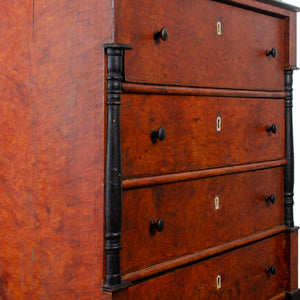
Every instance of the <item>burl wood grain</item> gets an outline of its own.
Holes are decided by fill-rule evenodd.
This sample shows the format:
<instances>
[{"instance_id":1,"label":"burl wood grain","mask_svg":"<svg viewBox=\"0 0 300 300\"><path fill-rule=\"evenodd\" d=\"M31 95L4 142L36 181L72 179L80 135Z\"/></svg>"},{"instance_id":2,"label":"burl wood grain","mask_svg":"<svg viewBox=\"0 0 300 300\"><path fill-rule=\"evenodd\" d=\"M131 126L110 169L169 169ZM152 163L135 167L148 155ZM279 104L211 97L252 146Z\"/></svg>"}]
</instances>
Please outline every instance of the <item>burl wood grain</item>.
<instances>
[{"instance_id":1,"label":"burl wood grain","mask_svg":"<svg viewBox=\"0 0 300 300\"><path fill-rule=\"evenodd\" d=\"M121 117L123 174L124 178L129 178L203 169L221 166L280 159L285 157L284 138L285 131L284 118L284 100L262 99L248 99L213 97L174 96L152 95L141 95L127 94L122 97ZM167 131L165 140L153 143L151 139L151 132L161 127ZM266 125L277 124L278 132L274 134L266 131ZM221 131L217 133L216 126L217 117L221 117Z\"/></svg>"},{"instance_id":2,"label":"burl wood grain","mask_svg":"<svg viewBox=\"0 0 300 300\"><path fill-rule=\"evenodd\" d=\"M147 0L134 2L127 0L117 1L116 34L116 40L132 45L133 49L125 58L125 80L131 82L209 87L244 89L275 90L284 90L284 68L289 54L284 47L285 24L283 19L266 15L237 7L209 0L195 1L176 0L171 2L151 1ZM169 37L167 41L154 41L154 32L165 26L169 32ZM279 55L275 58L266 56L266 50L276 47ZM217 22L222 22L222 34L217 36Z\"/></svg>"},{"instance_id":3,"label":"burl wood grain","mask_svg":"<svg viewBox=\"0 0 300 300\"><path fill-rule=\"evenodd\" d=\"M103 221L104 107L104 57L103 42L112 42L111 25L112 10L110 1L77 1L57 0L18 1L2 1L0 5L0 23L1 27L0 48L0 110L0 217L1 221L0 240L0 299L98 299L103 296L101 290L103 271Z\"/></svg>"},{"instance_id":4,"label":"burl wood grain","mask_svg":"<svg viewBox=\"0 0 300 300\"><path fill-rule=\"evenodd\" d=\"M0 299L33 299L35 292L34 269L35 269L36 249L35 233L36 227L36 191L34 143L32 116L32 102L31 98L28 44L28 40L31 36L32 16L32 1L3 1L0 5L0 24L1 28L0 43L0 111L0 232Z\"/></svg>"},{"instance_id":5,"label":"burl wood grain","mask_svg":"<svg viewBox=\"0 0 300 300\"><path fill-rule=\"evenodd\" d=\"M296 44L297 38L296 31L297 13L294 11L290 11L271 5L267 3L263 3L263 1L243 0L216 0L216 1L228 3L239 6L241 5L249 9L256 9L261 12L264 11L278 16L284 18L285 28L284 36L285 36L284 48L285 54L285 66L297 67L297 57Z\"/></svg>"},{"instance_id":6,"label":"burl wood grain","mask_svg":"<svg viewBox=\"0 0 300 300\"><path fill-rule=\"evenodd\" d=\"M185 182L124 191L123 196L123 215L122 226L123 230L121 240L123 246L121 252L121 265L122 273L132 272L182 255L188 254L231 241L253 233L268 229L284 223L283 192L283 167L272 169L229 175ZM166 225L163 231L152 234L149 229L151 220L157 221L161 217ZM275 204L266 205L265 196L274 193L276 197ZM215 197L219 197L219 210L215 209Z\"/></svg>"},{"instance_id":7,"label":"burl wood grain","mask_svg":"<svg viewBox=\"0 0 300 300\"><path fill-rule=\"evenodd\" d=\"M290 257L290 286L289 291L297 290L298 286L298 229L294 228L291 232L289 236L289 252L286 256Z\"/></svg>"},{"instance_id":8,"label":"burl wood grain","mask_svg":"<svg viewBox=\"0 0 300 300\"><path fill-rule=\"evenodd\" d=\"M113 300L136 299L157 299L161 300L178 299L223 299L247 299L251 300L255 299L264 300L269 298L288 288L289 269L288 262L288 258L281 254L287 249L287 238L284 234L259 242L199 263L158 277L154 279L134 285L128 289L115 294ZM273 264L277 266L277 271L276 275L267 275L264 268L272 266ZM217 290L216 283L216 277L221 274L221 281L222 287Z\"/></svg>"}]
</instances>

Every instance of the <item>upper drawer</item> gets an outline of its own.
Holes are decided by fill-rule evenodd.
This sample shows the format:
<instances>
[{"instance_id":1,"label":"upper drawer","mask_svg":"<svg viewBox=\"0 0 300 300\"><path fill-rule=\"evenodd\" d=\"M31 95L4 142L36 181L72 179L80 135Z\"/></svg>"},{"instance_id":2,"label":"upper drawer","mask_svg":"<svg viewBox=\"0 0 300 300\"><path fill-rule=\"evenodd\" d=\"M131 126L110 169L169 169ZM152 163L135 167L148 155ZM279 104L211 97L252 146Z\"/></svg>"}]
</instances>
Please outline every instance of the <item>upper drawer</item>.
<instances>
[{"instance_id":1,"label":"upper drawer","mask_svg":"<svg viewBox=\"0 0 300 300\"><path fill-rule=\"evenodd\" d=\"M285 146L284 142L285 130L284 117L285 113L284 100L264 99L226 98L219 97L213 98L186 96L142 95L124 94L122 98L121 122L123 177L128 178L148 176L204 169L216 167L280 159L285 158ZM152 130L165 129L165 139L162 131L161 141L157 138L151 139ZM267 127L274 124L278 125L276 133L267 132Z\"/></svg>"},{"instance_id":2,"label":"upper drawer","mask_svg":"<svg viewBox=\"0 0 300 300\"><path fill-rule=\"evenodd\" d=\"M149 1L144 0L140 1L123 0L118 4L120 16L116 21L118 41L132 45L133 50L125 53L125 80L130 82L175 85L230 88L262 90L284 90L284 59L286 54L284 46L284 20L279 18L221 3L209 0L194 1L190 0L184 1L176 0L171 2L155 0ZM154 32L164 27L168 29L169 35L168 40L154 39ZM266 56L266 51L274 48L278 51L276 57ZM218 34L218 22L221 26Z\"/></svg>"}]
</instances>

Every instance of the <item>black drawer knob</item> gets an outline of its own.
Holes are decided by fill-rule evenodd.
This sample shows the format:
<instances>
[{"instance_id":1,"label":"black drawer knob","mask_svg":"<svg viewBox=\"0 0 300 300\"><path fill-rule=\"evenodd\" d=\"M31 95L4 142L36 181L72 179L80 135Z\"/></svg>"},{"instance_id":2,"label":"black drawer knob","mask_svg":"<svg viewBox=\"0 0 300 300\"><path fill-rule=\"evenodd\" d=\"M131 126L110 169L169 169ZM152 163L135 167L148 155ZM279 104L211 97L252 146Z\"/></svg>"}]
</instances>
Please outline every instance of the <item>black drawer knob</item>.
<instances>
[{"instance_id":1,"label":"black drawer knob","mask_svg":"<svg viewBox=\"0 0 300 300\"><path fill-rule=\"evenodd\" d=\"M267 126L266 128L268 133L270 131L275 134L277 131L277 125L276 124L272 124L272 126L267 125Z\"/></svg>"},{"instance_id":2,"label":"black drawer knob","mask_svg":"<svg viewBox=\"0 0 300 300\"><path fill-rule=\"evenodd\" d=\"M150 228L151 232L156 232L154 231L162 232L164 229L164 221L163 219L159 219L156 221L152 220L150 224Z\"/></svg>"},{"instance_id":3,"label":"black drawer knob","mask_svg":"<svg viewBox=\"0 0 300 300\"><path fill-rule=\"evenodd\" d=\"M276 200L276 198L274 194L269 195L271 196L267 195L265 196L265 200L268 207L270 204L270 203L274 204Z\"/></svg>"},{"instance_id":4,"label":"black drawer knob","mask_svg":"<svg viewBox=\"0 0 300 300\"><path fill-rule=\"evenodd\" d=\"M271 50L267 50L266 52L267 56L271 56L275 58L276 58L278 53L276 48L272 48Z\"/></svg>"},{"instance_id":5,"label":"black drawer knob","mask_svg":"<svg viewBox=\"0 0 300 300\"><path fill-rule=\"evenodd\" d=\"M275 275L277 271L277 269L275 265L270 266L272 267L266 267L266 270L265 270L267 274L270 273L273 275Z\"/></svg>"},{"instance_id":6,"label":"black drawer knob","mask_svg":"<svg viewBox=\"0 0 300 300\"><path fill-rule=\"evenodd\" d=\"M162 127L157 130L153 130L151 133L151 137L152 141L156 141L156 139L160 139L158 140L162 141L164 140L166 136L166 132L164 128Z\"/></svg>"},{"instance_id":7,"label":"black drawer knob","mask_svg":"<svg viewBox=\"0 0 300 300\"><path fill-rule=\"evenodd\" d=\"M157 39L161 38L164 42L165 41L168 39L169 35L168 29L164 27L159 31L155 31L154 34L154 38Z\"/></svg>"}]
</instances>

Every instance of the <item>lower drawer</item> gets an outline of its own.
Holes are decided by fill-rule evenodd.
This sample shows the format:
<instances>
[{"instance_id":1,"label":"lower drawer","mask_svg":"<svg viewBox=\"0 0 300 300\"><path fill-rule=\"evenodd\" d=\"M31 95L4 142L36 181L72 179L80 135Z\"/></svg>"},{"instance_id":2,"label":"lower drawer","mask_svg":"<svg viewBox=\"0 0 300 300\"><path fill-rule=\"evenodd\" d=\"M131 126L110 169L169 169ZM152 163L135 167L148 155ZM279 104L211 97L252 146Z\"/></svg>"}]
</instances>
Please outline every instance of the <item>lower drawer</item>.
<instances>
[{"instance_id":1,"label":"lower drawer","mask_svg":"<svg viewBox=\"0 0 300 300\"><path fill-rule=\"evenodd\" d=\"M238 239L248 235L284 224L283 173L283 167L215 177L130 190L125 190L123 194L123 201L121 267L122 274L128 273L184 255L189 254ZM160 232L150 230L150 222L164 220L164 229ZM273 194L276 198L274 204L270 201L266 202L265 197Z\"/></svg>"},{"instance_id":2,"label":"lower drawer","mask_svg":"<svg viewBox=\"0 0 300 300\"><path fill-rule=\"evenodd\" d=\"M198 263L169 273L135 285L114 295L114 300L125 299L160 299L158 300L193 299L248 299L265 300L289 288L289 280L288 233L284 233L244 247Z\"/></svg>"}]
</instances>

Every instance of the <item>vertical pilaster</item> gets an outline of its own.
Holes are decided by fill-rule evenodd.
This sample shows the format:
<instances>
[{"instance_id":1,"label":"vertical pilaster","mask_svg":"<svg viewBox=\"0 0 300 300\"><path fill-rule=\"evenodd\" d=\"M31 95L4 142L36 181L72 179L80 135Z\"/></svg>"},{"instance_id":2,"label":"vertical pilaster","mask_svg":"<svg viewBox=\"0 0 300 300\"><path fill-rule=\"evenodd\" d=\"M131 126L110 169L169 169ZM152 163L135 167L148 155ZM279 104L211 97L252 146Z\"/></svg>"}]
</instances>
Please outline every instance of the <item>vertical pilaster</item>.
<instances>
[{"instance_id":1,"label":"vertical pilaster","mask_svg":"<svg viewBox=\"0 0 300 300\"><path fill-rule=\"evenodd\" d=\"M286 93L285 106L285 150L287 162L284 172L284 190L285 220L285 224L289 227L294 227L293 209L294 199L294 154L293 131L293 119L292 115L293 99L293 69L285 69L285 89Z\"/></svg>"},{"instance_id":2,"label":"vertical pilaster","mask_svg":"<svg viewBox=\"0 0 300 300\"><path fill-rule=\"evenodd\" d=\"M110 44L104 44L106 50L107 58L107 135L106 158L105 216L105 234L106 244L105 248L106 254L106 272L104 289L110 291L118 290L129 285L127 282L122 282L120 271L121 230L122 214L122 176L121 153L121 132L120 115L121 95L122 91L121 84L122 78L124 50L132 48L126 45Z\"/></svg>"}]
</instances>

